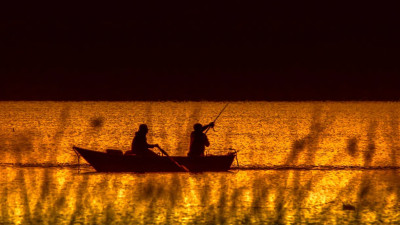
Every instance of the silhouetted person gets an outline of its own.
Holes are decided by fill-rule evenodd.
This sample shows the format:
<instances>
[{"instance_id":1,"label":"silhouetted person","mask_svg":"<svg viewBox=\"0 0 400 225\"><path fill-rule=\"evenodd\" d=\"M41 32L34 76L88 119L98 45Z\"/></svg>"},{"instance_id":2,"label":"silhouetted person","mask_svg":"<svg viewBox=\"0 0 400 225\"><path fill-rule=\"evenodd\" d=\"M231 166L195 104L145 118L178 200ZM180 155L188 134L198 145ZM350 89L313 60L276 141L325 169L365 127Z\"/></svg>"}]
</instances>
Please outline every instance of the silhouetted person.
<instances>
[{"instance_id":1,"label":"silhouetted person","mask_svg":"<svg viewBox=\"0 0 400 225\"><path fill-rule=\"evenodd\" d=\"M158 156L157 154L150 150L148 149L151 148L158 147L158 144L148 144L147 141L146 135L148 132L148 128L146 124L141 124L138 131L136 132L132 142L132 149L131 153L134 154L141 156L151 157Z\"/></svg>"},{"instance_id":2,"label":"silhouetted person","mask_svg":"<svg viewBox=\"0 0 400 225\"><path fill-rule=\"evenodd\" d=\"M208 147L210 144L207 137L205 133L203 133L206 129L210 127L214 127L214 123L212 121L211 123L205 126L203 126L199 123L194 124L194 130L191 134L190 138L190 149L188 155L190 157L197 157L204 156L205 147Z\"/></svg>"}]
</instances>

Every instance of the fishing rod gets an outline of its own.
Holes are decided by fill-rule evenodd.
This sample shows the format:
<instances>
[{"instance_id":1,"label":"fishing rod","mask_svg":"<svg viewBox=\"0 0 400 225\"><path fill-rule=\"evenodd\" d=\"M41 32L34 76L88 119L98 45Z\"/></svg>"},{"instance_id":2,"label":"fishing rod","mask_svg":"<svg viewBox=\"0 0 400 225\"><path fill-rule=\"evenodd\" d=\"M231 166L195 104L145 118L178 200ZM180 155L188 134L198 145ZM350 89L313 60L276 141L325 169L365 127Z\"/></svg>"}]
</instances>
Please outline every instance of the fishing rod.
<instances>
[{"instance_id":1,"label":"fishing rod","mask_svg":"<svg viewBox=\"0 0 400 225\"><path fill-rule=\"evenodd\" d=\"M215 123L220 116L224 111L229 104L228 102L220 112L212 123ZM210 127L208 127L205 131L205 135L207 133Z\"/></svg>"}]
</instances>

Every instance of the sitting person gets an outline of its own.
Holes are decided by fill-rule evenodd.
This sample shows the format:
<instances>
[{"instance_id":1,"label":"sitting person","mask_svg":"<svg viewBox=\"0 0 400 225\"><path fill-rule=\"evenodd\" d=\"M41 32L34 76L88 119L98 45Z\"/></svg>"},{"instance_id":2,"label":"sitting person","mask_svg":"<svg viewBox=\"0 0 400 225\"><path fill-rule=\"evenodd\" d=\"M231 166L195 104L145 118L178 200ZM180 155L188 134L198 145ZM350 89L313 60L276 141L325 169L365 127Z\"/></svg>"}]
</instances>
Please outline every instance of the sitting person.
<instances>
[{"instance_id":1,"label":"sitting person","mask_svg":"<svg viewBox=\"0 0 400 225\"><path fill-rule=\"evenodd\" d=\"M188 155L190 157L199 157L204 156L205 147L208 147L210 144L208 140L207 136L203 131L210 127L214 127L214 123L212 121L211 123L205 126L203 126L199 123L194 124L194 130L191 134L190 139L190 149Z\"/></svg>"},{"instance_id":2,"label":"sitting person","mask_svg":"<svg viewBox=\"0 0 400 225\"><path fill-rule=\"evenodd\" d=\"M159 146L158 144L148 144L147 141L146 135L148 132L148 128L146 124L141 124L138 131L136 132L132 142L132 150L125 153L128 154L135 154L138 156L152 157L157 156L157 157L159 156L148 148L160 147Z\"/></svg>"}]
</instances>

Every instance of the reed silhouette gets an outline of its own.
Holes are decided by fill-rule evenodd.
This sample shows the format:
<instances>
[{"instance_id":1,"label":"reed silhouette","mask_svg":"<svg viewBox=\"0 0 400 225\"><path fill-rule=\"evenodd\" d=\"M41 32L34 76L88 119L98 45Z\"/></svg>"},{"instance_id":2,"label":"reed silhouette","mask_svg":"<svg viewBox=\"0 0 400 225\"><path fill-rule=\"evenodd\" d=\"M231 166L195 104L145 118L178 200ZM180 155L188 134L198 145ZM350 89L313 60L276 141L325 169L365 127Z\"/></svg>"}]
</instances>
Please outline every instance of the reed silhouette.
<instances>
[{"instance_id":1,"label":"reed silhouette","mask_svg":"<svg viewBox=\"0 0 400 225\"><path fill-rule=\"evenodd\" d=\"M304 137L293 141L291 150L284 165L296 165L300 156L300 153L304 152L303 156L305 160L305 165L314 165L315 157L316 152L319 150L319 145L321 141L325 134L326 129L331 125L334 120L334 117L328 113L326 113L326 117L323 121L322 116L322 112L320 108L315 108L312 115L311 122L308 134Z\"/></svg>"},{"instance_id":2,"label":"reed silhouette","mask_svg":"<svg viewBox=\"0 0 400 225\"><path fill-rule=\"evenodd\" d=\"M99 128L103 127L104 123L104 118L102 117L93 117L95 118L91 118L90 123L91 127L99 129L97 128Z\"/></svg>"},{"instance_id":3,"label":"reed silhouette","mask_svg":"<svg viewBox=\"0 0 400 225\"><path fill-rule=\"evenodd\" d=\"M375 139L377 126L377 122L376 121L372 121L369 125L367 136L367 147L363 154L364 160L364 166L371 166L371 163L374 155L376 151Z\"/></svg>"},{"instance_id":4,"label":"reed silhouette","mask_svg":"<svg viewBox=\"0 0 400 225\"><path fill-rule=\"evenodd\" d=\"M254 172L250 174L243 172L224 174L191 175L167 174L148 175L144 174L126 174L122 175L112 174L93 174L71 175L72 171L68 170L62 186L54 182L57 178L57 171L51 168L30 170L25 168L19 170L16 176L11 178L7 190L12 189L16 184L21 201L23 222L27 224L68 223L110 224L143 222L150 223L176 223L180 218L176 212L184 212L186 220L191 224L231 224L237 222L246 222L267 224L308 223L314 221L330 221L335 218L342 222L349 221L356 223L365 223L365 215L372 212L383 221L387 221L385 216L389 207L397 207L387 199L399 190L399 181L393 180L399 176L388 171L364 171L360 177L356 175L361 173L353 170L345 172L356 174L339 190L331 189L330 193L338 191L336 195L339 199L333 199L329 202L322 201L322 205L318 206L310 205L309 200L317 190L314 186L326 178L324 171L303 171L299 170L287 171ZM2 210L1 223L15 221L10 193L3 195L5 188L1 186ZM235 185L234 177L238 177L251 175L250 182L246 182ZM304 216L315 210L321 213L314 214L315 218L311 218ZM354 206L355 210L341 210L347 206ZM34 183L36 177L40 177L40 183ZM125 179L133 179L129 182L120 182ZM394 202L399 199L396 195ZM331 175L336 173L332 170ZM321 211L317 210L320 206Z\"/></svg>"},{"instance_id":5,"label":"reed silhouette","mask_svg":"<svg viewBox=\"0 0 400 225\"><path fill-rule=\"evenodd\" d=\"M228 194L227 190L228 190L225 177L222 176L219 181L220 193L217 204L218 205L216 215L217 213L217 217L216 219L218 224L223 224L227 223L228 217L227 207L228 209Z\"/></svg>"},{"instance_id":6,"label":"reed silhouette","mask_svg":"<svg viewBox=\"0 0 400 225\"><path fill-rule=\"evenodd\" d=\"M176 136L181 137L178 139L178 143L177 147L178 153L182 155L186 155L189 149L190 134L193 128L193 124L197 122L199 122L201 109L201 104L199 103L192 103L196 105L194 106L192 111L189 116L190 117L184 118L183 117L182 124L186 124L185 128L181 130L178 130L179 135Z\"/></svg>"},{"instance_id":7,"label":"reed silhouette","mask_svg":"<svg viewBox=\"0 0 400 225\"><path fill-rule=\"evenodd\" d=\"M347 139L347 144L346 149L349 155L353 156L351 157L356 157L359 151L359 143L358 138L354 137Z\"/></svg>"},{"instance_id":8,"label":"reed silhouette","mask_svg":"<svg viewBox=\"0 0 400 225\"><path fill-rule=\"evenodd\" d=\"M154 118L153 111L153 102L149 102L145 104L145 111L144 109L145 115L145 120L144 124L146 124L150 127L154 126L153 125L153 116ZM149 135L148 140L149 143L153 143L153 135Z\"/></svg>"},{"instance_id":9,"label":"reed silhouette","mask_svg":"<svg viewBox=\"0 0 400 225\"><path fill-rule=\"evenodd\" d=\"M267 206L268 206L269 189L269 185L267 185L267 181L266 177L259 177L254 180L252 184L252 197L251 208L252 214L258 218L259 220L263 220L263 215Z\"/></svg>"},{"instance_id":10,"label":"reed silhouette","mask_svg":"<svg viewBox=\"0 0 400 225\"><path fill-rule=\"evenodd\" d=\"M294 196L292 204L295 211L295 216L297 220L301 219L302 209L306 204L306 200L309 199L309 196L316 178L315 176L312 176L308 179L304 179L304 172L302 171L294 171L293 188L293 193L292 195ZM300 181L302 180L306 180L306 181L303 185ZM301 221L295 221L298 222L304 222L300 220Z\"/></svg>"},{"instance_id":11,"label":"reed silhouette","mask_svg":"<svg viewBox=\"0 0 400 225\"><path fill-rule=\"evenodd\" d=\"M88 187L89 179L82 179L76 188L74 196L75 204L74 209L72 213L69 217L69 224L74 224L79 222L80 220L82 223L82 217L84 216L85 208L86 208L88 204L88 200L87 191Z\"/></svg>"},{"instance_id":12,"label":"reed silhouette","mask_svg":"<svg viewBox=\"0 0 400 225\"><path fill-rule=\"evenodd\" d=\"M361 170L303 170L297 167L300 162L313 164L318 160L315 153L324 147L322 142L331 129L331 122L336 118L327 111L315 109L312 113L308 130L300 136L290 133L293 143L288 155L283 155L282 162L292 166L290 170L276 170L272 167L267 170L240 170L233 173L173 174L99 174L95 173L79 174L70 168L27 167L0 167L0 187L1 213L0 224L105 224L153 223L170 224L182 222L190 224L233 224L237 223L270 224L305 224L310 223L355 224L367 224L372 220L378 224L395 223L399 221L397 214L400 196L400 177L397 170L382 169L368 170L383 165L397 165L398 149L398 127L397 108L385 118L378 115L367 116L363 123L367 123L362 133L350 132L340 137L343 144L332 155L339 160L346 156L360 165ZM70 140L66 130L71 127L71 116L62 122L63 115L56 114L56 126L49 133L39 132L29 127L25 129L18 127L15 132L0 130L1 143L8 149L1 154L6 157L10 154L12 160L31 163L38 159L32 156L29 152L53 154L51 146L58 137L60 153ZM222 136L226 138L225 146L234 146L241 141L251 139L258 140L253 131L253 136L235 131L241 127L231 122L232 128L228 128ZM84 122L87 133L101 128L94 128L91 122L93 118L87 117ZM41 142L42 133L48 134L52 143ZM334 168L338 164L332 159L326 163ZM297 118L292 127L298 126L301 119ZM160 122L154 118L153 125L159 127ZM152 115L157 111L153 104ZM179 129L186 125L183 121ZM166 136L171 132L165 129ZM254 158L263 154L254 154ZM273 152L282 155L283 152ZM233 141L232 136L238 139Z\"/></svg>"},{"instance_id":13,"label":"reed silhouette","mask_svg":"<svg viewBox=\"0 0 400 225\"><path fill-rule=\"evenodd\" d=\"M10 190L8 189L10 189L9 185L2 185L0 191L1 195L0 196L1 216L0 223L7 224L12 224L12 218L11 218L8 205L9 205L9 200L10 194L9 196ZM7 173L3 173L2 175L4 180L8 181L9 179L9 174Z\"/></svg>"},{"instance_id":14,"label":"reed silhouette","mask_svg":"<svg viewBox=\"0 0 400 225\"><path fill-rule=\"evenodd\" d=\"M14 155L15 163L19 164L24 163L26 158L31 156L34 149L33 143L34 141L33 137L33 133L28 131L21 131L16 133L16 136L13 137L11 147L12 145L12 149L11 151Z\"/></svg>"},{"instance_id":15,"label":"reed silhouette","mask_svg":"<svg viewBox=\"0 0 400 225\"><path fill-rule=\"evenodd\" d=\"M50 150L51 150L51 154L49 154L49 161L51 162L55 162L56 160L57 155L60 154L61 143L62 143L67 126L69 125L70 111L71 110L70 105L66 104L66 106L65 104L61 110L60 115L60 116L57 128L53 138L53 144Z\"/></svg>"},{"instance_id":16,"label":"reed silhouette","mask_svg":"<svg viewBox=\"0 0 400 225\"><path fill-rule=\"evenodd\" d=\"M67 199L70 195L71 189L73 184L73 180L72 180L65 182L60 188L60 190L58 194L52 194L51 192L52 197L54 197L54 203L51 203L51 208L49 214L48 212L50 223L51 224L57 224L61 221L65 220L61 214L60 212L67 207ZM52 176L51 179L55 179Z\"/></svg>"},{"instance_id":17,"label":"reed silhouette","mask_svg":"<svg viewBox=\"0 0 400 225\"><path fill-rule=\"evenodd\" d=\"M238 214L239 212L240 202L243 197L243 193L246 189L243 187L237 187L235 188L234 188L230 197L229 201L231 204L229 211L232 213L231 216L236 217L240 216Z\"/></svg>"},{"instance_id":18,"label":"reed silhouette","mask_svg":"<svg viewBox=\"0 0 400 225\"><path fill-rule=\"evenodd\" d=\"M200 191L199 196L200 194L200 202L201 206L205 207L209 204L211 188L209 184L210 183L206 183L201 187Z\"/></svg>"},{"instance_id":19,"label":"reed silhouette","mask_svg":"<svg viewBox=\"0 0 400 225\"><path fill-rule=\"evenodd\" d=\"M20 170L17 175L16 178L17 183L18 181L18 186L20 189L21 197L23 204L23 210L24 214L23 215L23 219L22 223L27 224L33 223L32 222L31 210L30 206L28 190L26 183L24 171Z\"/></svg>"},{"instance_id":20,"label":"reed silhouette","mask_svg":"<svg viewBox=\"0 0 400 225\"><path fill-rule=\"evenodd\" d=\"M231 149L233 148L233 144L232 139L235 137L232 137L232 135L233 131L237 129L236 127L238 127L233 123L229 124L228 125L224 133L224 149Z\"/></svg>"},{"instance_id":21,"label":"reed silhouette","mask_svg":"<svg viewBox=\"0 0 400 225\"><path fill-rule=\"evenodd\" d=\"M159 123L158 126L160 128L159 131L159 136L161 139L160 143L162 143L161 145L162 148L167 150L167 151L171 149L171 145L169 143L171 137L169 137L168 133L170 132L169 128L164 125L166 124L163 124Z\"/></svg>"},{"instance_id":22,"label":"reed silhouette","mask_svg":"<svg viewBox=\"0 0 400 225\"><path fill-rule=\"evenodd\" d=\"M170 206L169 208L173 208L177 205L178 201L179 201L183 198L182 191L183 188L181 180L178 174L174 174L172 177L171 183L169 184L170 186L170 191L168 192L169 196L169 200Z\"/></svg>"},{"instance_id":23,"label":"reed silhouette","mask_svg":"<svg viewBox=\"0 0 400 225\"><path fill-rule=\"evenodd\" d=\"M391 161L391 165L394 166L398 166L397 160L398 156L399 151L400 153L400 146L399 139L400 135L399 130L399 119L398 112L392 109L391 113L390 114L390 132L388 136L386 136L388 140L391 156L390 154Z\"/></svg>"},{"instance_id":24,"label":"reed silhouette","mask_svg":"<svg viewBox=\"0 0 400 225\"><path fill-rule=\"evenodd\" d=\"M33 218L34 223L37 224L43 224L45 219L43 217L45 214L43 205L47 202L47 198L50 197L51 192L50 191L50 181L51 183L50 173L48 168L45 168L42 177L43 179L40 187L39 198L34 207Z\"/></svg>"},{"instance_id":25,"label":"reed silhouette","mask_svg":"<svg viewBox=\"0 0 400 225\"><path fill-rule=\"evenodd\" d=\"M115 219L114 205L110 203L108 203L105 210L105 217L103 221L101 222L104 224L111 224L115 221L116 217Z\"/></svg>"}]
</instances>

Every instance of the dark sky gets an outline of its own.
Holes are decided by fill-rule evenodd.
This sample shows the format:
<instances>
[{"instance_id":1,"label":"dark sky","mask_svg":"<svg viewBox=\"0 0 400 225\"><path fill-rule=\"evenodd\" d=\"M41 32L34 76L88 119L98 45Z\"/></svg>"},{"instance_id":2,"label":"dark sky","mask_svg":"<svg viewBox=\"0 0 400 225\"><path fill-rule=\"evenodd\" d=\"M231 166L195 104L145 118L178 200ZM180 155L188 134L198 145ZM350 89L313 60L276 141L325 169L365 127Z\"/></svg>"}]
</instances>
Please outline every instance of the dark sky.
<instances>
[{"instance_id":1,"label":"dark sky","mask_svg":"<svg viewBox=\"0 0 400 225\"><path fill-rule=\"evenodd\" d=\"M106 4L96 3L62 4L58 1L39 5L23 5L19 2L3 9L0 25L0 75L0 100L398 100L400 96L399 81L400 29L398 7L394 4L377 2L373 3L328 3L324 1L315 2L261 1L227 1L145 1L118 5L110 1Z\"/></svg>"}]
</instances>

